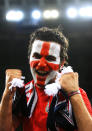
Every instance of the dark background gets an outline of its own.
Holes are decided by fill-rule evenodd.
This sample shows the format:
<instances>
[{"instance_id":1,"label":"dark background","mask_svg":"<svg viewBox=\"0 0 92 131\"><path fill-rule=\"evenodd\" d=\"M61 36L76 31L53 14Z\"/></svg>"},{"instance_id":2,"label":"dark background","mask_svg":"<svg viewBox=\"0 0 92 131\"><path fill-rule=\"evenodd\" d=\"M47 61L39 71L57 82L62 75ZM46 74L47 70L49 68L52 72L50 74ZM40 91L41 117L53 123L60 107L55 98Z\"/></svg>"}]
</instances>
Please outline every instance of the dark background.
<instances>
[{"instance_id":1,"label":"dark background","mask_svg":"<svg viewBox=\"0 0 92 131\"><path fill-rule=\"evenodd\" d=\"M4 89L5 73L5 70L9 68L17 68L22 69L24 77L25 75L26 77L26 82L28 82L31 78L27 54L27 50L28 46L30 33L36 29L45 25L31 26L21 26L21 24L15 25L17 24L4 23L4 24L0 26L0 94L2 94L2 90ZM76 71L79 73L80 87L86 90L91 100L92 88L91 78L92 70L92 41L91 34L92 30L91 25L91 21L87 22L80 22L79 24L72 22L61 21L61 24L64 30L63 29L64 34L68 37L70 45L68 55L69 53L69 66L70 64L73 68L75 72ZM49 27L56 27L58 26L58 24L56 25L53 24L52 26L49 25Z\"/></svg>"},{"instance_id":2,"label":"dark background","mask_svg":"<svg viewBox=\"0 0 92 131\"><path fill-rule=\"evenodd\" d=\"M39 2L41 5L41 0L35 0L31 1L19 0L7 0L8 2L8 9L12 6L16 6L24 8L26 10L27 16L24 21L18 22L8 22L5 20L6 4L6 0L0 0L0 100L4 89L5 81L5 70L9 68L18 68L22 70L23 71L23 75L26 76L25 83L32 79L29 66L27 55L27 50L29 41L29 37L32 32L36 29L43 26L53 27L57 27L60 25L62 26L63 32L65 35L69 40L69 46L70 44L68 55L69 53L69 65L71 65L75 71L79 73L79 79L80 87L84 89L87 93L90 100L91 102L92 100L92 73L92 19L87 19L77 18L72 20L65 17L65 13L64 12L68 4L69 5L70 4L78 6L83 4L83 1L85 4L85 0L73 0L75 1L69 0L61 0L61 6L59 5L58 7L58 0L53 0L53 4L48 0L44 0L45 3L42 9L45 8L50 7L50 6L54 8L55 6L63 12L63 14L59 19L55 20L41 20L37 23L33 23L32 19L28 16L29 14L29 9L33 10L32 9L39 6ZM89 0L89 4L91 4ZM57 2L57 7L56 5Z\"/></svg>"}]
</instances>

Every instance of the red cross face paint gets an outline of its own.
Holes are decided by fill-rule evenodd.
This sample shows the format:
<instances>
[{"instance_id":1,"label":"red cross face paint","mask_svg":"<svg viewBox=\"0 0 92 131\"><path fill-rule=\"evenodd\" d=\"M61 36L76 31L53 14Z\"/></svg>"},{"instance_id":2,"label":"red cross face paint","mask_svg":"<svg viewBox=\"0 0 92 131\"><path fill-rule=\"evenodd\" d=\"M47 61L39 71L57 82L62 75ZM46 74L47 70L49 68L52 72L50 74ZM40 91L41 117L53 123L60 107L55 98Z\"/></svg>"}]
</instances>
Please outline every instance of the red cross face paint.
<instances>
[{"instance_id":1,"label":"red cross face paint","mask_svg":"<svg viewBox=\"0 0 92 131\"><path fill-rule=\"evenodd\" d=\"M30 65L31 71L34 81L36 85L42 87L49 83L50 81L54 79L56 75L56 71L59 69L60 59L60 45L58 43L52 42L47 42L39 40L35 40L32 47L32 51L30 57Z\"/></svg>"}]
</instances>

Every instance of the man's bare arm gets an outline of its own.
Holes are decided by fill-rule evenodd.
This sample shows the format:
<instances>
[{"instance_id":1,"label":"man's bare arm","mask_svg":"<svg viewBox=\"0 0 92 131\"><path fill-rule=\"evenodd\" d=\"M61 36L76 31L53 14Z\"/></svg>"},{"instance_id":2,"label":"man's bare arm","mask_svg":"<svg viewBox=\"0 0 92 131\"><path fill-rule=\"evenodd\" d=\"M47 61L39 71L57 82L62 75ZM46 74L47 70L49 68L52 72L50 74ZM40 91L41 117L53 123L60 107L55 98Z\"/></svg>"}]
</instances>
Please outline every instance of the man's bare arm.
<instances>
[{"instance_id":1,"label":"man's bare arm","mask_svg":"<svg viewBox=\"0 0 92 131\"><path fill-rule=\"evenodd\" d=\"M82 97L80 94L75 94L77 95L72 96L70 99L73 109L74 113L78 128L78 131L92 131L92 118L89 112L88 111L87 107L86 107Z\"/></svg>"},{"instance_id":2,"label":"man's bare arm","mask_svg":"<svg viewBox=\"0 0 92 131\"><path fill-rule=\"evenodd\" d=\"M13 93L12 95L9 91L8 92L6 88L5 91L4 91L0 106L0 130L4 131L8 130L6 131L11 131L12 127L12 99Z\"/></svg>"},{"instance_id":3,"label":"man's bare arm","mask_svg":"<svg viewBox=\"0 0 92 131\"><path fill-rule=\"evenodd\" d=\"M87 108L81 95L82 94L76 94L72 96L71 95L70 99L73 109L73 110L75 117L77 123L78 131L92 131L92 118ZM73 72L71 73L67 73L63 75L62 76L60 80L60 83L62 87L67 93L68 94L74 91L80 90L79 89L78 78L78 74ZM89 104L90 108L91 108L90 104ZM85 96L86 98L88 97L86 96ZM89 101L88 99L88 104L89 102Z\"/></svg>"},{"instance_id":4,"label":"man's bare arm","mask_svg":"<svg viewBox=\"0 0 92 131\"><path fill-rule=\"evenodd\" d=\"M16 88L14 88L11 90L10 91L9 86L12 84L8 83L13 80L11 79L18 77L17 75L20 75L18 74L16 75L12 73L12 75L8 74L6 78L5 90L4 91L0 105L0 130L3 131L14 131L15 129L13 122L12 116L13 118L12 113L12 101L14 94L14 93L16 90Z\"/></svg>"}]
</instances>

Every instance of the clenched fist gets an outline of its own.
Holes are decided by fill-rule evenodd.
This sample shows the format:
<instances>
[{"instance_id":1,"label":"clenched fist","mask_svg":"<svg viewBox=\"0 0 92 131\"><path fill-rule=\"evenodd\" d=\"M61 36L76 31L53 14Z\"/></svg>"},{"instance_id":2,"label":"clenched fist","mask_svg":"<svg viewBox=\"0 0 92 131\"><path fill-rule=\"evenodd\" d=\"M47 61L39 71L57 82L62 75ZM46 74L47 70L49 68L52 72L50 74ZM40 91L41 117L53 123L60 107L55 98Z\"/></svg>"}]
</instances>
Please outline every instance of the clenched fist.
<instances>
[{"instance_id":1,"label":"clenched fist","mask_svg":"<svg viewBox=\"0 0 92 131\"><path fill-rule=\"evenodd\" d=\"M11 90L9 90L9 86L11 86L11 83L10 82L14 79L12 78L17 78L21 79L22 73L22 71L18 69L7 69L6 72L6 78L5 91L4 93L8 95L9 93L12 97L13 95L16 90L16 88L13 88L12 93Z\"/></svg>"},{"instance_id":2,"label":"clenched fist","mask_svg":"<svg viewBox=\"0 0 92 131\"><path fill-rule=\"evenodd\" d=\"M67 94L68 94L73 91L75 91L79 89L78 75L78 73L70 72L71 73L67 73L63 74L61 78L60 77L60 81L59 81L61 86L63 90L67 92Z\"/></svg>"}]
</instances>

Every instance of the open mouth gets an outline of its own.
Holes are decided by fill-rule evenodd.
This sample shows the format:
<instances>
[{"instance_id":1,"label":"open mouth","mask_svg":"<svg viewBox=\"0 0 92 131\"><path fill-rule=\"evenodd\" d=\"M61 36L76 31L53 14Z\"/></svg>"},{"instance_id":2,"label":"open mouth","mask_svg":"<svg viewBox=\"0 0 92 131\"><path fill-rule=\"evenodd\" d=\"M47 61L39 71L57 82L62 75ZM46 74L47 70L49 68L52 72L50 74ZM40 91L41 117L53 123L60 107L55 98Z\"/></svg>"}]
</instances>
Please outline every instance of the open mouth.
<instances>
[{"instance_id":1,"label":"open mouth","mask_svg":"<svg viewBox=\"0 0 92 131\"><path fill-rule=\"evenodd\" d=\"M45 71L36 70L36 73L41 76L45 76L49 74L51 72Z\"/></svg>"}]
</instances>

